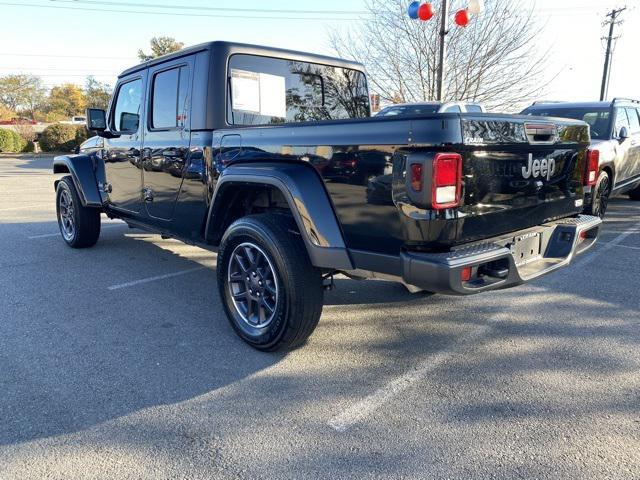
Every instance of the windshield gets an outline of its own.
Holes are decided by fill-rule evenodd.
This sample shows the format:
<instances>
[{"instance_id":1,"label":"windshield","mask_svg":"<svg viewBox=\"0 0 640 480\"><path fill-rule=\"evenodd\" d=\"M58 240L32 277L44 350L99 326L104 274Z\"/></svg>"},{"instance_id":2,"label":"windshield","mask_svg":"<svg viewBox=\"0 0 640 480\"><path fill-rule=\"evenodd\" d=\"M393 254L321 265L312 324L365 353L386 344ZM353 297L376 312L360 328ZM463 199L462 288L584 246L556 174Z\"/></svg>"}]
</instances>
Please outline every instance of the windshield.
<instances>
[{"instance_id":1,"label":"windshield","mask_svg":"<svg viewBox=\"0 0 640 480\"><path fill-rule=\"evenodd\" d=\"M383 109L376 116L387 116L410 115L432 114L437 112L440 107L439 103L432 105L414 105L394 106L390 106Z\"/></svg>"},{"instance_id":2,"label":"windshield","mask_svg":"<svg viewBox=\"0 0 640 480\"><path fill-rule=\"evenodd\" d=\"M558 108L541 107L537 108L529 108L522 112L524 115L547 116L580 120L584 121L590 125L591 133L591 138L596 139L608 139L611 128L611 117L610 108L606 107L600 108L574 107L570 108Z\"/></svg>"}]
</instances>

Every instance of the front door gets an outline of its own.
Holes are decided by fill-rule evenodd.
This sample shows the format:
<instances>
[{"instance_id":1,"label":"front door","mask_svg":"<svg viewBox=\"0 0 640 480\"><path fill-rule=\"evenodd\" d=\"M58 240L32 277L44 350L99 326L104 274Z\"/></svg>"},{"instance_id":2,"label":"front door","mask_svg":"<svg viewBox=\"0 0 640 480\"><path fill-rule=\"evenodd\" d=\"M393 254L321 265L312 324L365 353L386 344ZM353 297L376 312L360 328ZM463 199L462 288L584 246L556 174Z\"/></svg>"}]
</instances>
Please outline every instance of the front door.
<instances>
[{"instance_id":1,"label":"front door","mask_svg":"<svg viewBox=\"0 0 640 480\"><path fill-rule=\"evenodd\" d=\"M163 64L149 70L149 90L147 106L148 115L144 127L145 131L142 156L143 196L147 212L152 222L156 223L172 219L176 202L181 186L186 164L189 158L190 136L190 123L189 112L191 85L191 58L183 58L168 64Z\"/></svg>"},{"instance_id":2,"label":"front door","mask_svg":"<svg viewBox=\"0 0 640 480\"><path fill-rule=\"evenodd\" d=\"M115 209L136 213L140 211L141 203L141 159L142 137L141 119L144 115L144 108L143 101L146 83L146 74L140 74L124 80L118 84L115 98L111 105L109 117L109 128L116 136L108 140L104 157L106 180L105 190L108 194L108 204Z\"/></svg>"}]
</instances>

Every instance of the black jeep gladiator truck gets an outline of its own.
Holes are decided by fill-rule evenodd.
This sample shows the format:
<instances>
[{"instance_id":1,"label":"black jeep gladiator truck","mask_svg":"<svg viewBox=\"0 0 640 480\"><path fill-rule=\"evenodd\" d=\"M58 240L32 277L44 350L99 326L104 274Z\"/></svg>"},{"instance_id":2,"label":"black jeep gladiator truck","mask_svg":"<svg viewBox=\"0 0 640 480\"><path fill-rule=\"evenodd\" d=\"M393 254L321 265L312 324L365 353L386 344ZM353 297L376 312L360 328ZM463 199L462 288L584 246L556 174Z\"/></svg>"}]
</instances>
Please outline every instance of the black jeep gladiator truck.
<instances>
[{"instance_id":1,"label":"black jeep gladiator truck","mask_svg":"<svg viewBox=\"0 0 640 480\"><path fill-rule=\"evenodd\" d=\"M58 223L65 242L75 248L93 246L99 238L101 212L133 226L217 250L217 284L229 321L240 337L259 350L299 347L314 330L321 315L324 290L337 272L356 278L385 278L402 282L411 289L462 295L515 286L562 267L595 243L601 219L582 214L584 185L589 177L587 153L590 138L588 125L579 121L477 113L439 113L399 117L371 117L366 77L360 63L284 50L224 42L210 42L155 59L124 71L119 77L108 111L88 109L88 128L104 138L104 148L88 155L56 156L52 171L67 174L55 181Z\"/></svg>"}]
</instances>

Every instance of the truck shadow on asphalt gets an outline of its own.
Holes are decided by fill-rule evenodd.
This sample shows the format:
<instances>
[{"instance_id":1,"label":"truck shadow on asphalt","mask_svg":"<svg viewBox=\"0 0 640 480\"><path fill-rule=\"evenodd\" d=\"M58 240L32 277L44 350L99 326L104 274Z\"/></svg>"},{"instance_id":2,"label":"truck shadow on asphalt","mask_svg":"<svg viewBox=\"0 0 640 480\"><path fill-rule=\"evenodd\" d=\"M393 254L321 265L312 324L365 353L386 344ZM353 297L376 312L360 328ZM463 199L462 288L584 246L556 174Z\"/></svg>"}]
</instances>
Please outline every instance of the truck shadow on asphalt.
<instances>
[{"instance_id":1,"label":"truck shadow on asphalt","mask_svg":"<svg viewBox=\"0 0 640 480\"><path fill-rule=\"evenodd\" d=\"M518 289L465 298L411 294L400 285L382 281L336 280L337 290L327 293L325 313L309 344L294 354L265 354L251 349L235 336L222 311L215 284L215 269L209 268L178 277L110 291L107 286L123 281L193 268L198 255L183 255L172 250L176 243L148 239L149 235L131 236L126 228L105 229L99 243L92 250L69 250L59 238L21 239L3 248L0 308L3 312L0 327L0 419L0 446L78 432L149 408L206 398L226 387L233 387L222 397L207 403L216 424L230 424L261 409L261 421L279 421L284 409L294 411L319 401L334 401L353 391L354 378L372 377L377 364L410 366L454 345L471 329L489 325L489 333L462 354L433 371L428 381L446 385L448 389L483 393L452 402L440 413L442 421L476 423L488 418L516 419L525 416L563 415L572 407L555 398L541 398L539 403L504 399L507 391L517 392L527 377L540 374L542 384L547 376L616 378L635 369L618 351L597 348L604 339L637 349L637 300L582 285L576 271L566 283L538 281L528 292ZM305 357L327 355L327 350L337 363L330 375L321 374L319 368L303 374L257 375L284 361L293 362ZM622 390L610 391L605 398L592 395L583 412L638 412L640 397ZM0 236L57 231L56 222L25 224L0 224ZM340 365L341 354L356 347L375 360L371 365ZM522 348L493 348L506 339ZM133 419L132 429L149 427ZM356 399L370 387L356 389Z\"/></svg>"}]
</instances>

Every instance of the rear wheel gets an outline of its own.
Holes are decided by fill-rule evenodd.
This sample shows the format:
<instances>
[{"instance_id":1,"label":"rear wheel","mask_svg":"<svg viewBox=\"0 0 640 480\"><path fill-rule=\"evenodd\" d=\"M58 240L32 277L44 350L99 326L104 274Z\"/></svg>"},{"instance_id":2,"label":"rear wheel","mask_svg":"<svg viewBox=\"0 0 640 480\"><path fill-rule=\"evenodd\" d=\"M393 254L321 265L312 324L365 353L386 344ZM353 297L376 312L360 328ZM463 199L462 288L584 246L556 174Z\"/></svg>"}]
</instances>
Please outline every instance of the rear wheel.
<instances>
[{"instance_id":1,"label":"rear wheel","mask_svg":"<svg viewBox=\"0 0 640 480\"><path fill-rule=\"evenodd\" d=\"M611 180L608 173L603 170L599 174L596 184L593 188L592 201L590 211L592 215L604 218L608 205L609 199L611 192Z\"/></svg>"},{"instance_id":2,"label":"rear wheel","mask_svg":"<svg viewBox=\"0 0 640 480\"><path fill-rule=\"evenodd\" d=\"M262 214L242 218L233 223L226 231L219 250L217 264L218 287L228 319L238 335L256 349L269 351L294 348L303 344L316 327L322 311L323 292L321 271L312 265L300 236L295 230L295 224L288 218L280 215Z\"/></svg>"},{"instance_id":3,"label":"rear wheel","mask_svg":"<svg viewBox=\"0 0 640 480\"><path fill-rule=\"evenodd\" d=\"M73 248L82 248L94 246L100 236L100 210L96 208L92 208L84 207L81 202L72 178L71 176L65 176L59 181L56 191L56 210L59 227L63 238L66 243Z\"/></svg>"}]
</instances>

